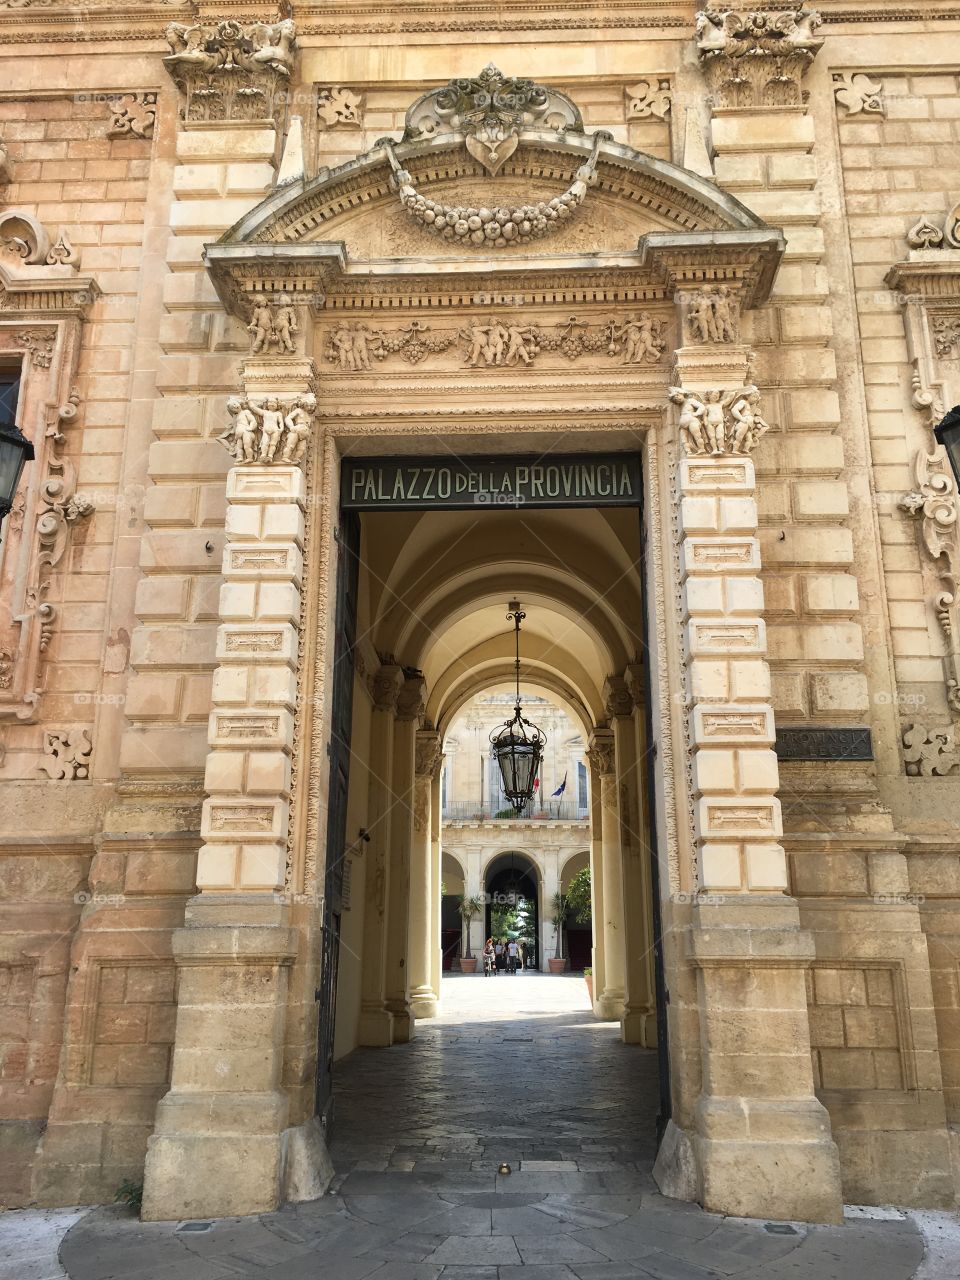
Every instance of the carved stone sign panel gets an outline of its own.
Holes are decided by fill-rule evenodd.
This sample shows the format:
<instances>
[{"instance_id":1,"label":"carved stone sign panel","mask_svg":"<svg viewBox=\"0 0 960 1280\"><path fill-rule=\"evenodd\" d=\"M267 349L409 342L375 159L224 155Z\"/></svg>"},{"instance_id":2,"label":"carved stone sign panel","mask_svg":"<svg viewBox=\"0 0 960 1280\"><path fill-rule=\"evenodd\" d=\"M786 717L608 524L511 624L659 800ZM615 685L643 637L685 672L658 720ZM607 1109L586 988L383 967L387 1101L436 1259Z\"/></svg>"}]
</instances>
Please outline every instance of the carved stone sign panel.
<instances>
[{"instance_id":1,"label":"carved stone sign panel","mask_svg":"<svg viewBox=\"0 0 960 1280\"><path fill-rule=\"evenodd\" d=\"M344 459L341 471L341 506L343 510L465 509L500 506L559 507L639 506L642 493L639 455L628 453L484 458L455 456L385 459L378 458Z\"/></svg>"}]
</instances>

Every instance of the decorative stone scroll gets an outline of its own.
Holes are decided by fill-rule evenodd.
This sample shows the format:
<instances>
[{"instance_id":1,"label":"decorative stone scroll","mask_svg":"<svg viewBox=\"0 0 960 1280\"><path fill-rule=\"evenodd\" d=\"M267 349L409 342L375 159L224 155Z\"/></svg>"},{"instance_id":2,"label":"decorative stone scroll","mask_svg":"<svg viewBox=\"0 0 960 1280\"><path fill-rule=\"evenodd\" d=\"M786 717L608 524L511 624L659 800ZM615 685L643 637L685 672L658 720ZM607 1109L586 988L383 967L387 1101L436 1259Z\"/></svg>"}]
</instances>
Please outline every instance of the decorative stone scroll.
<instances>
[{"instance_id":1,"label":"decorative stone scroll","mask_svg":"<svg viewBox=\"0 0 960 1280\"><path fill-rule=\"evenodd\" d=\"M216 438L231 454L236 465L281 463L303 466L313 426L316 400L312 392L291 396L271 396L246 399L232 396L226 403L232 420L224 432Z\"/></svg>"},{"instance_id":2,"label":"decorative stone scroll","mask_svg":"<svg viewBox=\"0 0 960 1280\"><path fill-rule=\"evenodd\" d=\"M906 237L908 245L914 249L960 249L960 202L948 212L944 221L938 225L935 215L923 214L917 222L908 231Z\"/></svg>"},{"instance_id":3,"label":"decorative stone scroll","mask_svg":"<svg viewBox=\"0 0 960 1280\"><path fill-rule=\"evenodd\" d=\"M802 8L741 11L722 10L708 7L696 14L696 33L699 57L716 108L743 108L795 107L803 105L802 79L825 41L817 32L823 20L817 11L805 12Z\"/></svg>"},{"instance_id":4,"label":"decorative stone scroll","mask_svg":"<svg viewBox=\"0 0 960 1280\"><path fill-rule=\"evenodd\" d=\"M156 91L144 91L127 93L108 97L107 101L111 117L106 133L108 138L125 138L150 139L153 135L156 116L158 95Z\"/></svg>"},{"instance_id":5,"label":"decorative stone scroll","mask_svg":"<svg viewBox=\"0 0 960 1280\"><path fill-rule=\"evenodd\" d=\"M904 727L902 738L907 776L922 777L948 776L960 772L960 751L956 738L956 725L948 725L929 727L917 723Z\"/></svg>"},{"instance_id":6,"label":"decorative stone scroll","mask_svg":"<svg viewBox=\"0 0 960 1280\"><path fill-rule=\"evenodd\" d=\"M863 114L885 114L885 106L883 96L883 85L881 81L873 79L865 73L845 73L839 72L833 74L834 93L838 104L844 108L848 116Z\"/></svg>"},{"instance_id":7,"label":"decorative stone scroll","mask_svg":"<svg viewBox=\"0 0 960 1280\"><path fill-rule=\"evenodd\" d=\"M0 213L0 256L15 265L78 266L80 257L71 243L65 228L59 227L56 239L52 242L48 232L32 214L20 209L12 209Z\"/></svg>"},{"instance_id":8,"label":"decorative stone scroll","mask_svg":"<svg viewBox=\"0 0 960 1280\"><path fill-rule=\"evenodd\" d=\"M681 442L688 456L736 454L743 455L751 453L761 438L771 428L760 412L761 393L754 384L733 391L709 390L702 393L678 387L670 387L669 400L680 408L678 423Z\"/></svg>"},{"instance_id":9,"label":"decorative stone scroll","mask_svg":"<svg viewBox=\"0 0 960 1280\"><path fill-rule=\"evenodd\" d=\"M37 767L52 780L63 781L86 779L89 775L89 766L93 748L89 732L82 727L47 731L44 736L44 758L39 761Z\"/></svg>"},{"instance_id":10,"label":"decorative stone scroll","mask_svg":"<svg viewBox=\"0 0 960 1280\"><path fill-rule=\"evenodd\" d=\"M292 18L273 23L257 22L245 24L233 19L189 25L173 22L166 27L165 36L171 51L163 62L184 97L183 118L188 121L241 121L270 119L279 115L294 63L296 29Z\"/></svg>"},{"instance_id":11,"label":"decorative stone scroll","mask_svg":"<svg viewBox=\"0 0 960 1280\"><path fill-rule=\"evenodd\" d=\"M342 127L362 128L363 119L364 95L344 86L318 86L317 109L318 118L327 130Z\"/></svg>"},{"instance_id":12,"label":"decorative stone scroll","mask_svg":"<svg viewBox=\"0 0 960 1280\"><path fill-rule=\"evenodd\" d=\"M945 646L944 669L947 703L954 716L960 719L960 522L960 507L955 479L944 449L938 445L933 452L920 451L915 463L918 488L902 497L898 506L919 520L921 541L928 555L935 565L942 589L933 596L931 602L943 635Z\"/></svg>"},{"instance_id":13,"label":"decorative stone scroll","mask_svg":"<svg viewBox=\"0 0 960 1280\"><path fill-rule=\"evenodd\" d=\"M643 80L634 85L625 87L626 105L626 116L628 120L653 118L663 120L669 115L672 105L672 90L669 78L652 78L648 80Z\"/></svg>"},{"instance_id":14,"label":"decorative stone scroll","mask_svg":"<svg viewBox=\"0 0 960 1280\"><path fill-rule=\"evenodd\" d=\"M383 361L394 354L411 365L458 347L463 362L473 368L528 367L542 352L554 352L572 361L586 354L616 358L623 365L658 364L666 347L666 321L645 312L593 325L574 316L549 328L523 322L517 317L490 317L475 321L459 329L434 329L418 320L394 330L372 329L363 322L344 322L330 333L324 352L325 359L344 372L369 372L373 361Z\"/></svg>"}]
</instances>

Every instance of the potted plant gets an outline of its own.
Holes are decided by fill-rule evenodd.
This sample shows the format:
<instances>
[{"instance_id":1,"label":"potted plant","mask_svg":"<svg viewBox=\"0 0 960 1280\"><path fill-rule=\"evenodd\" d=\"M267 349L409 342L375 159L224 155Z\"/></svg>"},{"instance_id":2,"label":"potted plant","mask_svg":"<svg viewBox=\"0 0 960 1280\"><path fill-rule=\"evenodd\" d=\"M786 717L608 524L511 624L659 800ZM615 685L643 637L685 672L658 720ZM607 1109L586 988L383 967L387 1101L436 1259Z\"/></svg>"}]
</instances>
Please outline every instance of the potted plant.
<instances>
[{"instance_id":1,"label":"potted plant","mask_svg":"<svg viewBox=\"0 0 960 1280\"><path fill-rule=\"evenodd\" d=\"M465 973L475 973L477 960L472 954L470 943L470 928L472 920L482 914L486 903L481 895L469 899L463 895L458 906L459 913L465 925L466 944L465 949L459 960L460 970Z\"/></svg>"},{"instance_id":2,"label":"potted plant","mask_svg":"<svg viewBox=\"0 0 960 1280\"><path fill-rule=\"evenodd\" d=\"M567 913L567 904L565 896L558 891L553 897L552 902L553 914L550 920L555 930L556 944L554 956L549 958L549 969L552 974L563 973L567 964L562 952L562 933Z\"/></svg>"},{"instance_id":3,"label":"potted plant","mask_svg":"<svg viewBox=\"0 0 960 1280\"><path fill-rule=\"evenodd\" d=\"M583 971L584 977L588 992L588 997L592 1006L594 1000L593 991L593 974L592 967L587 966Z\"/></svg>"}]
</instances>

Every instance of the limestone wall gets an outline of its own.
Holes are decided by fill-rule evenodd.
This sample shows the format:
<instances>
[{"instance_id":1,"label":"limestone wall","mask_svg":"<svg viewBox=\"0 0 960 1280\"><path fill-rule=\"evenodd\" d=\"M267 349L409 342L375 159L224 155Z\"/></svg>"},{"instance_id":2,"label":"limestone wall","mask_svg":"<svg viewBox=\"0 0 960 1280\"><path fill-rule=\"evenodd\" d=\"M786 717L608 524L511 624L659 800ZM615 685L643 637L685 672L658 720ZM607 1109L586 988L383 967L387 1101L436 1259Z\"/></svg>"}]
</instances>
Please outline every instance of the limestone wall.
<instances>
[{"instance_id":1,"label":"limestone wall","mask_svg":"<svg viewBox=\"0 0 960 1280\"><path fill-rule=\"evenodd\" d=\"M307 174L347 161L398 129L417 94L495 59L505 70L555 83L580 105L588 128L705 174L787 234L788 249L769 304L743 319L770 430L755 452L767 634L777 726L822 730L870 728L873 759L782 763L781 788L790 888L817 948L807 983L814 1079L841 1148L847 1198L947 1204L956 1196L946 1124L960 1115L960 847L957 837L956 603L941 600L960 561L954 524L924 514L935 408L960 400L960 339L953 341L959 251L942 238L957 201L959 20L949 15L928 24L876 6L824 3L826 41L802 81L810 100L758 114L709 104L693 38L693 5L637 6L636 26L561 6L504 21L482 7L455 26L364 14L332 31L322 14L302 23L290 111L304 117ZM228 315L201 260L202 250L271 190L288 119L184 123L182 97L163 65L165 11L109 17L95 4L80 33L38 26L27 9L3 16L0 209L29 213L56 239L62 226L95 290L74 308L75 333L47 360L48 301L2 306L0 360L24 360L34 434L62 433L56 454L83 504L61 517L51 564L38 568L37 505L13 510L0 551L0 584L10 600L21 590L31 622L0 612L1 976L11 1015L3 1021L1 1108L12 1153L9 1200L108 1198L123 1177L139 1177L157 1102L169 1080L176 974L170 938L194 889L222 586L227 454L217 442L250 340L241 321ZM283 1082L299 1116L310 1107L314 950L291 979ZM687 1119L700 1088L699 1022L692 971L684 968L673 986L677 1114ZM337 1052L351 1047L362 1011L360 977L347 966ZM305 663L323 649L326 606L307 585ZM292 857L307 858L308 818L294 786ZM351 907L343 935L352 953L362 951L362 911ZM377 256L409 251L409 238L374 244ZM33 504L51 473L26 473ZM367 897L366 869L358 861L354 893ZM298 904L303 938L310 939L309 903ZM686 930L687 904L676 902L677 936ZM358 680L358 739L368 733ZM299 704L299 742L313 712ZM308 829L314 863L322 821ZM328 538L330 512L312 526ZM935 232L907 234L926 218Z\"/></svg>"}]
</instances>

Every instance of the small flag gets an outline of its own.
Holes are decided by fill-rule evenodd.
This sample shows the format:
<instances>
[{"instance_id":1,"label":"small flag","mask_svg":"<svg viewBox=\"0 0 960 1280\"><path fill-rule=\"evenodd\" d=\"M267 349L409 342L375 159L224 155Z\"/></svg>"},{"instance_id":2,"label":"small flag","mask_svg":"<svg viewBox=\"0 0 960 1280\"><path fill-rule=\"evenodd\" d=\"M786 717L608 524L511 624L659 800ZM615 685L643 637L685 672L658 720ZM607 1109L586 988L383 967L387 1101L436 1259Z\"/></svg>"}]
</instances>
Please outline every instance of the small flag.
<instances>
[{"instance_id":1,"label":"small flag","mask_svg":"<svg viewBox=\"0 0 960 1280\"><path fill-rule=\"evenodd\" d=\"M567 773L565 772L564 778L561 784L552 794L552 798L560 797L564 793L567 783Z\"/></svg>"},{"instance_id":2,"label":"small flag","mask_svg":"<svg viewBox=\"0 0 960 1280\"><path fill-rule=\"evenodd\" d=\"M538 790L540 783L539 777L534 779L533 790L535 792Z\"/></svg>"}]
</instances>

